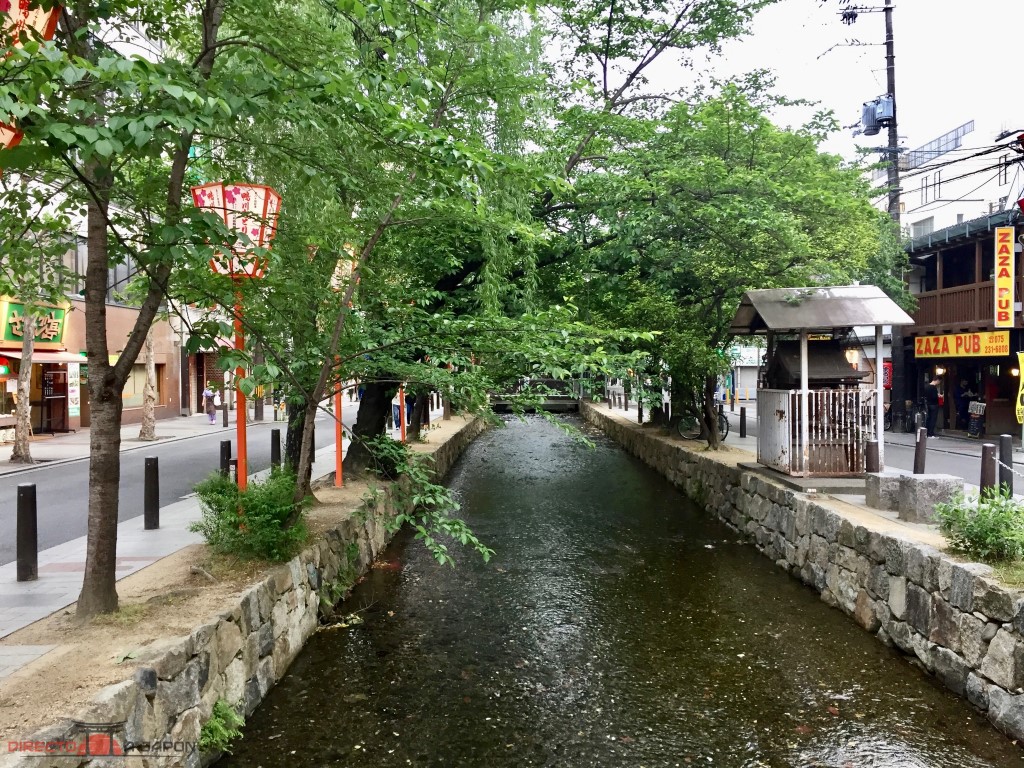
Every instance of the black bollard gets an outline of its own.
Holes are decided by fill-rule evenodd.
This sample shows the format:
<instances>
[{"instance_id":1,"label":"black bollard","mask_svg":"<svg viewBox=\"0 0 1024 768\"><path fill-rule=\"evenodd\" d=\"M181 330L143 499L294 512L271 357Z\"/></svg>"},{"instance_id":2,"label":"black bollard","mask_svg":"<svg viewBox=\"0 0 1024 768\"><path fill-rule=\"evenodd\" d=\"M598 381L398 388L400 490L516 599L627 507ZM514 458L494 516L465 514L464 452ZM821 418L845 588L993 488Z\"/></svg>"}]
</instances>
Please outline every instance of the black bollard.
<instances>
[{"instance_id":1,"label":"black bollard","mask_svg":"<svg viewBox=\"0 0 1024 768\"><path fill-rule=\"evenodd\" d=\"M226 396L222 405L223 415L223 420L222 422L224 427L229 427L229 411L227 403Z\"/></svg>"},{"instance_id":2,"label":"black bollard","mask_svg":"<svg viewBox=\"0 0 1024 768\"><path fill-rule=\"evenodd\" d=\"M1000 486L1006 486L1008 491L1012 496L1014 483L1012 466L1013 462L1012 436L1006 434L1000 435L999 450L1000 465L999 470L999 482Z\"/></svg>"},{"instance_id":3,"label":"black bollard","mask_svg":"<svg viewBox=\"0 0 1024 768\"><path fill-rule=\"evenodd\" d=\"M16 580L20 582L38 580L38 552L37 519L36 488L35 484L19 484L17 492L16 551L17 566L16 571Z\"/></svg>"},{"instance_id":4,"label":"black bollard","mask_svg":"<svg viewBox=\"0 0 1024 768\"><path fill-rule=\"evenodd\" d=\"M871 439L866 442L865 467L865 471L869 473L876 473L880 471L880 467L879 444L877 440Z\"/></svg>"},{"instance_id":5,"label":"black bollard","mask_svg":"<svg viewBox=\"0 0 1024 768\"><path fill-rule=\"evenodd\" d=\"M229 476L231 456L232 452L232 445L230 440L220 441L220 472L225 477Z\"/></svg>"},{"instance_id":6,"label":"black bollard","mask_svg":"<svg viewBox=\"0 0 1024 768\"><path fill-rule=\"evenodd\" d=\"M746 438L747 434L747 420L746 407L742 406L740 407L739 426L739 438Z\"/></svg>"},{"instance_id":7,"label":"black bollard","mask_svg":"<svg viewBox=\"0 0 1024 768\"><path fill-rule=\"evenodd\" d=\"M145 457L144 511L144 530L154 530L159 529L159 484L158 457Z\"/></svg>"},{"instance_id":8,"label":"black bollard","mask_svg":"<svg viewBox=\"0 0 1024 768\"><path fill-rule=\"evenodd\" d=\"M643 405L642 401L637 401L637 414L638 412L637 420L639 424L643 424Z\"/></svg>"},{"instance_id":9,"label":"black bollard","mask_svg":"<svg viewBox=\"0 0 1024 768\"><path fill-rule=\"evenodd\" d=\"M927 446L927 429L918 427L916 435L916 445L915 450L913 474L925 474Z\"/></svg>"},{"instance_id":10,"label":"black bollard","mask_svg":"<svg viewBox=\"0 0 1024 768\"><path fill-rule=\"evenodd\" d=\"M980 475L980 493L984 496L987 489L994 489L996 486L996 477L997 477L995 460L996 454L996 445L989 443L982 444L981 470Z\"/></svg>"},{"instance_id":11,"label":"black bollard","mask_svg":"<svg viewBox=\"0 0 1024 768\"><path fill-rule=\"evenodd\" d=\"M280 429L271 429L271 463L272 467L279 468L281 464L281 458Z\"/></svg>"}]
</instances>

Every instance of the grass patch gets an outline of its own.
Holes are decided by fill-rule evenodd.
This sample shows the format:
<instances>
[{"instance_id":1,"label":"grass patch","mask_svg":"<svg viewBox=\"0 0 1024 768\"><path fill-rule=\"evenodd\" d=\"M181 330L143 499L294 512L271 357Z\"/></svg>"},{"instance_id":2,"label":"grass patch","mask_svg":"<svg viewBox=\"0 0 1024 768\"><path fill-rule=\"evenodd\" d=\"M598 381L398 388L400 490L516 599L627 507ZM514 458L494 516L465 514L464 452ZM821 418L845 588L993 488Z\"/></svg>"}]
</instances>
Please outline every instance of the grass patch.
<instances>
[{"instance_id":1,"label":"grass patch","mask_svg":"<svg viewBox=\"0 0 1024 768\"><path fill-rule=\"evenodd\" d=\"M1004 585L1016 588L1024 588L1024 560L1014 560L993 563L992 566L996 576Z\"/></svg>"},{"instance_id":2,"label":"grass patch","mask_svg":"<svg viewBox=\"0 0 1024 768\"><path fill-rule=\"evenodd\" d=\"M97 626L111 626L123 628L134 626L146 618L149 606L143 603L120 606L118 611L112 613L100 614L92 618L92 623Z\"/></svg>"}]
</instances>

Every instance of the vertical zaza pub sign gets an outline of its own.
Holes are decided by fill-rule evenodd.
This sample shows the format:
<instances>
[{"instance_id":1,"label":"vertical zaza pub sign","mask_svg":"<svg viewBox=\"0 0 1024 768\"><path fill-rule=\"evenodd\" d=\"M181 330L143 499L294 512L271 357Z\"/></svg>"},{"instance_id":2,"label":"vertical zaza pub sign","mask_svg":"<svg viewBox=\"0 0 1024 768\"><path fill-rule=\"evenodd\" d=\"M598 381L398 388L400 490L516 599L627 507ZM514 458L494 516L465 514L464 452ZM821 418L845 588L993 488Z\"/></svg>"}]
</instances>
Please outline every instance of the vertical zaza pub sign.
<instances>
[{"instance_id":1,"label":"vertical zaza pub sign","mask_svg":"<svg viewBox=\"0 0 1024 768\"><path fill-rule=\"evenodd\" d=\"M995 229L995 274L994 287L995 307L994 328L1014 328L1014 314L1013 310L1014 302L1015 270L1014 235L1016 229L1012 227L1000 227Z\"/></svg>"}]
</instances>

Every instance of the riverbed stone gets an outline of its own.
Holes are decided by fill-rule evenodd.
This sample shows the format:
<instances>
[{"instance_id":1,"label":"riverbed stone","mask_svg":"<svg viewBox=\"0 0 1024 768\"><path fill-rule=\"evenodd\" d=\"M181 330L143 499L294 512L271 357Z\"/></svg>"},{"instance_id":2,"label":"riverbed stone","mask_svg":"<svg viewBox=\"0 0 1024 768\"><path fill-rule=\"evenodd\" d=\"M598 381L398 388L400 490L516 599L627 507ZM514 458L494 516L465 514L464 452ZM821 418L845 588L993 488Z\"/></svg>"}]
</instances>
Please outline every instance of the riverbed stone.
<instances>
[{"instance_id":1,"label":"riverbed stone","mask_svg":"<svg viewBox=\"0 0 1024 768\"><path fill-rule=\"evenodd\" d=\"M998 686L1012 691L1024 685L1024 647L1013 634L1000 628L990 644L980 668L981 673Z\"/></svg>"}]
</instances>

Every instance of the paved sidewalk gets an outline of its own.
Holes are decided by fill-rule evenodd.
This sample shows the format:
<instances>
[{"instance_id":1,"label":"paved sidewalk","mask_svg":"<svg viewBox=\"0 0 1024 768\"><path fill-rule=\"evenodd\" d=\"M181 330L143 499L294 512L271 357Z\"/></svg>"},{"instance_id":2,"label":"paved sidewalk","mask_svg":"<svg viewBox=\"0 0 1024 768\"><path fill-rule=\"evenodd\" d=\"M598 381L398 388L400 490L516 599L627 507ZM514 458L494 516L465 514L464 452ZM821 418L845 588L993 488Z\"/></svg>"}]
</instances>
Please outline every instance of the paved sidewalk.
<instances>
[{"instance_id":1,"label":"paved sidewalk","mask_svg":"<svg viewBox=\"0 0 1024 768\"><path fill-rule=\"evenodd\" d=\"M39 575L37 581L21 582L16 581L16 561L0 566L0 638L67 607L77 600L81 588L85 563L86 537L81 537L40 552L38 557ZM119 523L117 545L117 580L121 579L192 544L203 542L201 536L188 530L189 524L200 517L198 498L190 496L160 508L160 529L149 531L143 530L143 515ZM88 430L33 443L33 456L58 461L71 461L88 457ZM157 422L157 434L167 440L184 439L223 430L220 420L212 427L204 414ZM47 652L56 646L0 645L0 680ZM312 474L314 479L329 475L335 468L335 444L316 450ZM137 440L138 424L122 428L122 451L154 445ZM9 471L6 461L10 454L10 446L2 446L0 471ZM347 423L349 410L354 422L356 407L346 402L344 410ZM442 419L443 410L431 410L431 421ZM250 479L261 479L270 473L266 470L250 475ZM344 439L342 451L347 451L350 440ZM14 465L14 471L24 469L24 465ZM395 429L391 435L397 439L399 433Z\"/></svg>"}]
</instances>

